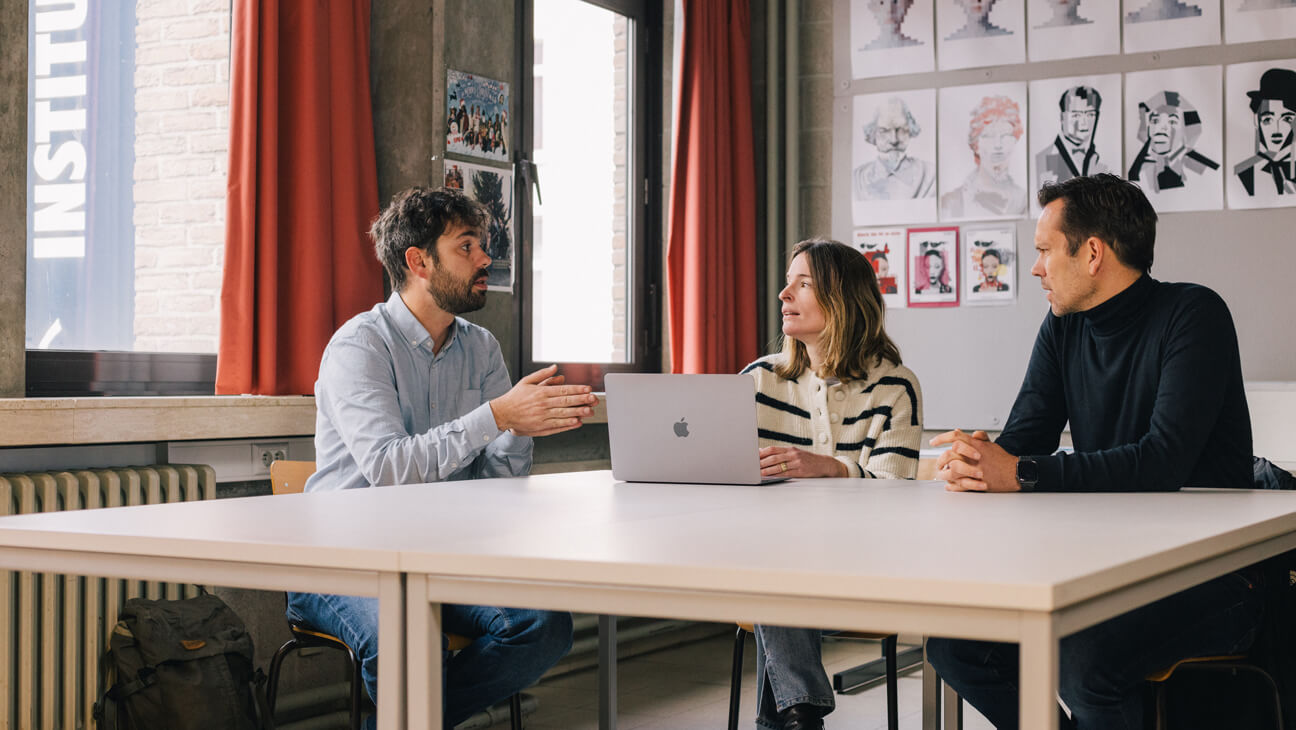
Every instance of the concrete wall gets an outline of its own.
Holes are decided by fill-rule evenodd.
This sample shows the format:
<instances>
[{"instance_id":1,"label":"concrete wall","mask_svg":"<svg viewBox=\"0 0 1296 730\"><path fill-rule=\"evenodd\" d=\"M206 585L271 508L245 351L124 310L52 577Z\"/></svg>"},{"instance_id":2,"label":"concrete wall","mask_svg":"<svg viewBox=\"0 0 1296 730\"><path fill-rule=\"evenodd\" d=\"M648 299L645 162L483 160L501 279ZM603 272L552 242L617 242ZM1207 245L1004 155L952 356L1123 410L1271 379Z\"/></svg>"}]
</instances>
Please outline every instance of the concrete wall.
<instances>
[{"instance_id":1,"label":"concrete wall","mask_svg":"<svg viewBox=\"0 0 1296 730\"><path fill-rule=\"evenodd\" d=\"M28 73L27 55L28 3L0 2L0 397L22 397L25 391L26 214Z\"/></svg>"}]
</instances>

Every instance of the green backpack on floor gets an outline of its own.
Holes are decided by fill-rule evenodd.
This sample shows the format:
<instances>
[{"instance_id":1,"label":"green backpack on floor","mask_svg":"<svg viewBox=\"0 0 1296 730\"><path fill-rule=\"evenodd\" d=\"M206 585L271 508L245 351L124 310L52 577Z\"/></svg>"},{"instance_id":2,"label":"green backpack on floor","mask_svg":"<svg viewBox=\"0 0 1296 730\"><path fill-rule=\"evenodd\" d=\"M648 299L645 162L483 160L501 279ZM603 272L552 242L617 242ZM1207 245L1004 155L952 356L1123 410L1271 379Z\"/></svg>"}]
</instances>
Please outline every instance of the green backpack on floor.
<instances>
[{"instance_id":1,"label":"green backpack on floor","mask_svg":"<svg viewBox=\"0 0 1296 730\"><path fill-rule=\"evenodd\" d=\"M184 600L129 599L125 604L110 637L107 664L116 680L94 709L98 727L104 730L269 730L274 727L266 709L263 672L253 667L253 643L241 619L217 596L207 594Z\"/></svg>"}]
</instances>

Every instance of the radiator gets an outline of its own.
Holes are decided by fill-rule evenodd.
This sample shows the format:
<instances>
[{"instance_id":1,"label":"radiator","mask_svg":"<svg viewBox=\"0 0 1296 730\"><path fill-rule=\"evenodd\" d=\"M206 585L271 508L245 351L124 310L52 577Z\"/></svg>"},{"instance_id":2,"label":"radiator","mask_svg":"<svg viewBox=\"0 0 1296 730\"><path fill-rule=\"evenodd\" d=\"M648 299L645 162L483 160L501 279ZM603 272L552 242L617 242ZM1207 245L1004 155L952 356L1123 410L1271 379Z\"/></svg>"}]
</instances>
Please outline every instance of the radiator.
<instances>
[{"instance_id":1,"label":"radiator","mask_svg":"<svg viewBox=\"0 0 1296 730\"><path fill-rule=\"evenodd\" d=\"M177 584L0 571L0 625L7 633L0 638L0 727L21 730L73 730L93 727L92 706L108 684L99 667L121 605L129 597L178 598L198 595L197 586ZM215 473L209 466L159 465L155 466L0 475L0 515L185 501L215 498Z\"/></svg>"}]
</instances>

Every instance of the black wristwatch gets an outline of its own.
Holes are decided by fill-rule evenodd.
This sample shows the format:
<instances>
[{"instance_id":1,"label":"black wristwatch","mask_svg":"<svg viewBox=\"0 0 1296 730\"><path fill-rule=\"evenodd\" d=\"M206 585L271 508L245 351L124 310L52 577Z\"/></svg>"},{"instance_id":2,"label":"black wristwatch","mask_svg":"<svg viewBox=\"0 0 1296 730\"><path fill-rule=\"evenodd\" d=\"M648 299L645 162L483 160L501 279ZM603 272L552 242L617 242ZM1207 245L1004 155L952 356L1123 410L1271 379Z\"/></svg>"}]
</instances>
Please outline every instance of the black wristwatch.
<instances>
[{"instance_id":1,"label":"black wristwatch","mask_svg":"<svg viewBox=\"0 0 1296 730\"><path fill-rule=\"evenodd\" d=\"M1017 463L1016 470L1016 478L1020 488L1024 492L1034 491L1035 487L1039 480L1039 466L1037 462L1032 459L1025 457L1020 457Z\"/></svg>"}]
</instances>

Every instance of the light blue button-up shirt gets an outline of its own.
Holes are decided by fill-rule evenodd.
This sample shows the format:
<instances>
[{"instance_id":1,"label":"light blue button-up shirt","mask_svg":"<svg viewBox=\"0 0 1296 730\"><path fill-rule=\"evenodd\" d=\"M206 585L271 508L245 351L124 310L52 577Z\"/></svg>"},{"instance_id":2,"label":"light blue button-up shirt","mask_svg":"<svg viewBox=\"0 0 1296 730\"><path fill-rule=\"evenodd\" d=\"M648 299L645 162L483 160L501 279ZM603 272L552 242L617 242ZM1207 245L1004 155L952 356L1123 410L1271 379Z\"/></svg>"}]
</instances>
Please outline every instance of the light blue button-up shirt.
<instances>
[{"instance_id":1,"label":"light blue button-up shirt","mask_svg":"<svg viewBox=\"0 0 1296 730\"><path fill-rule=\"evenodd\" d=\"M515 476L530 473L533 439L499 431L488 401L509 391L511 383L497 340L486 330L457 316L439 353L433 354L433 339L395 292L387 301L349 320L332 337L323 355L315 388L317 415L315 442L317 470L305 485L307 492L500 476Z\"/></svg>"}]
</instances>

